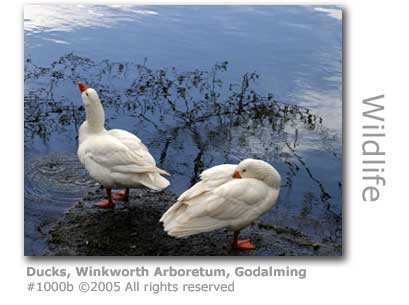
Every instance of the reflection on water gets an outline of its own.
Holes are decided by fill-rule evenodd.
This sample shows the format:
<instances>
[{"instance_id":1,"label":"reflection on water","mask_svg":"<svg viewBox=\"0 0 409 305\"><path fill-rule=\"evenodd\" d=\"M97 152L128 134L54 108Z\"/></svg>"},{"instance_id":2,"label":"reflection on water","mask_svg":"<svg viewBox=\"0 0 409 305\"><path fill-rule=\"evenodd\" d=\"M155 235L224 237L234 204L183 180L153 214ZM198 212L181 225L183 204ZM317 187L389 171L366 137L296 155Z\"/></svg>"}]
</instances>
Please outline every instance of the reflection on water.
<instances>
[{"instance_id":1,"label":"reflection on water","mask_svg":"<svg viewBox=\"0 0 409 305\"><path fill-rule=\"evenodd\" d=\"M108 6L96 5L52 5L42 4L40 5L27 5L24 10L24 28L27 34L35 33L59 31L67 32L74 31L79 28L100 27L105 28L109 28L113 26L119 25L123 22L128 21L134 22L138 15L144 16L149 15L158 15L157 11L139 8L129 5L112 5ZM57 43L68 43L61 40L53 40Z\"/></svg>"},{"instance_id":2,"label":"reflection on water","mask_svg":"<svg viewBox=\"0 0 409 305\"><path fill-rule=\"evenodd\" d=\"M318 7L313 8L317 11L325 13L329 16L334 18L338 20L342 20L342 10L340 9L334 8Z\"/></svg>"},{"instance_id":3,"label":"reflection on water","mask_svg":"<svg viewBox=\"0 0 409 305\"><path fill-rule=\"evenodd\" d=\"M69 13L66 7L40 5L25 10L25 66L25 212L26 254L40 254L46 245L40 243L39 229L60 215L86 192L96 188L76 159L77 131L85 116L76 82L80 80L98 91L105 109L107 128L123 128L137 134L148 146L160 166L172 174L170 190L179 193L196 182L201 171L216 164L235 162L248 157L260 158L272 163L282 175L283 186L278 205L261 221L299 229L321 243L327 240L341 242L341 164L342 154L341 135L341 45L336 44L332 51L321 46L317 52L317 58L326 58L318 68L298 55L294 48L278 65L288 69L277 72L267 69L276 59L264 61L263 51L247 60L253 64L239 62L243 50L229 50L229 38L239 34L249 38L248 42L267 39L264 32L256 33L242 27L255 16L275 17L273 24L302 36L304 29L293 24L301 24L310 29L311 23L310 16L318 16L339 22L339 18L327 17L326 11L308 8L270 8L263 10L257 7L209 8L106 6L72 6ZM212 17L217 24L224 23L224 34L216 33L214 42L193 46L200 52L217 49L218 36L222 35L226 45L223 55L206 65L214 56L210 52L205 60L195 60L196 53L177 61L177 54L167 54L167 48L136 60L130 60L126 48L119 50L110 42L111 56L104 57L94 56L93 49L82 46L83 38L96 42L116 28L123 30L123 38L131 38L127 23L142 23L146 33L154 34L161 23L169 25L169 32L179 29L175 24L192 22L186 11L203 19L203 12L217 12ZM292 85L277 95L270 83L280 77ZM189 35L191 31L204 35L203 28L196 25L184 35L172 33L177 40ZM288 40L284 46L299 46L297 41L280 36L276 39L282 42ZM59 55L44 61L42 50ZM302 68L292 72L290 61L297 62ZM80 41L70 40L71 35L61 35L64 31L74 34ZM158 58L161 53L160 58L173 59L164 66ZM50 11L56 13L50 20L46 18ZM208 30L214 25L208 21L204 26ZM123 54L126 59L119 59L116 54ZM302 17L303 23L291 16ZM159 18L154 23L148 18ZM246 17L239 20L235 14ZM259 23L268 22L261 17Z\"/></svg>"}]
</instances>

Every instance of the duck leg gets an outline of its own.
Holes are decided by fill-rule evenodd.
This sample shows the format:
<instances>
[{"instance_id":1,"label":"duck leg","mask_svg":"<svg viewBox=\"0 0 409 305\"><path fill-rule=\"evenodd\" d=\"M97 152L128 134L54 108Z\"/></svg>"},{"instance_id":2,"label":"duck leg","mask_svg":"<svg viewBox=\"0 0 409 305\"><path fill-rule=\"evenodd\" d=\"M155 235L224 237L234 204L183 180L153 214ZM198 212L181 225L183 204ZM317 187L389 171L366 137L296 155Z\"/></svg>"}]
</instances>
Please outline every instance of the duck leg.
<instances>
[{"instance_id":1,"label":"duck leg","mask_svg":"<svg viewBox=\"0 0 409 305\"><path fill-rule=\"evenodd\" d=\"M107 208L115 206L115 202L112 199L112 197L111 188L106 188L107 195L107 199L105 199L97 203L96 206L100 208Z\"/></svg>"},{"instance_id":2,"label":"duck leg","mask_svg":"<svg viewBox=\"0 0 409 305\"><path fill-rule=\"evenodd\" d=\"M238 238L240 231L238 230L236 231L234 231L234 235L233 240L231 247L234 249L247 250L255 249L255 247L250 241L250 239L243 240L239 240Z\"/></svg>"},{"instance_id":3,"label":"duck leg","mask_svg":"<svg viewBox=\"0 0 409 305\"><path fill-rule=\"evenodd\" d=\"M121 200L128 200L129 196L129 188L126 188L125 191L119 192L112 192L112 196L114 199Z\"/></svg>"}]
</instances>

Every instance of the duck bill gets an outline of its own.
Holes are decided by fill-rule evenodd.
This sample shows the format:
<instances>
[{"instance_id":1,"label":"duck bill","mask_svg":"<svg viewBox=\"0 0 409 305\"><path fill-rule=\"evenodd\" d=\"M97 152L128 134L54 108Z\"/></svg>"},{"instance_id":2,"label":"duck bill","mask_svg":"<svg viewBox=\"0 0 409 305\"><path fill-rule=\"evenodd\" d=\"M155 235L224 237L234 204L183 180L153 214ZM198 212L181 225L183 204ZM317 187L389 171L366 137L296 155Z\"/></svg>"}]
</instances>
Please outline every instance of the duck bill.
<instances>
[{"instance_id":1,"label":"duck bill","mask_svg":"<svg viewBox=\"0 0 409 305\"><path fill-rule=\"evenodd\" d=\"M85 84L80 81L78 83L79 88L81 92L82 93L88 89L88 88Z\"/></svg>"},{"instance_id":2,"label":"duck bill","mask_svg":"<svg viewBox=\"0 0 409 305\"><path fill-rule=\"evenodd\" d=\"M239 172L240 171L235 171L232 177L233 178L238 179L242 178Z\"/></svg>"}]
</instances>

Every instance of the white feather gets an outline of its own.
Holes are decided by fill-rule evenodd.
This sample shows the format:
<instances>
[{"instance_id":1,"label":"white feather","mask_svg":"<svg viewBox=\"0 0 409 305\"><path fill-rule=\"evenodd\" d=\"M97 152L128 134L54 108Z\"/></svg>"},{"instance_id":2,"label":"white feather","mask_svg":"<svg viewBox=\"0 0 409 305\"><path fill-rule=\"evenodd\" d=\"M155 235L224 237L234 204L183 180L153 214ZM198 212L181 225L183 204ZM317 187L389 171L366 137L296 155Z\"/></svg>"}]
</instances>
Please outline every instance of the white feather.
<instances>
[{"instance_id":1,"label":"white feather","mask_svg":"<svg viewBox=\"0 0 409 305\"><path fill-rule=\"evenodd\" d=\"M279 188L272 187L261 180L253 178L232 179L233 173L237 169L237 165L222 165L216 166L203 172L201 176L201 181L182 194L174 205L166 211L160 220L168 234L175 237L183 237L203 232L206 232L224 227L234 230L238 230L248 225L261 215L273 207L279 195Z\"/></svg>"},{"instance_id":2,"label":"white feather","mask_svg":"<svg viewBox=\"0 0 409 305\"><path fill-rule=\"evenodd\" d=\"M86 108L87 119L81 126L79 132L79 141L78 156L80 161L85 167L93 178L107 188L119 187L124 188L136 188L144 186L154 190L160 190L166 188L170 182L160 175L170 175L165 171L158 168L154 159L147 148L138 137L124 130L116 129L107 131L104 127L104 112L98 96L94 89L89 88L82 95L83 100Z\"/></svg>"}]
</instances>

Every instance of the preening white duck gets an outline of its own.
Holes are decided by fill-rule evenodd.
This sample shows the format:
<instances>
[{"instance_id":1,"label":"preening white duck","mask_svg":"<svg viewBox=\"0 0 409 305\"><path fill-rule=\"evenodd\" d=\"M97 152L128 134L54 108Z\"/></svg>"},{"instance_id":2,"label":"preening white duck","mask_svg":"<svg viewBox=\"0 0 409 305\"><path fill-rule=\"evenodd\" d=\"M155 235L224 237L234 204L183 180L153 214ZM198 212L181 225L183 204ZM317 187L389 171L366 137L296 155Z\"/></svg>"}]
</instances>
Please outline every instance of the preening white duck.
<instances>
[{"instance_id":1,"label":"preening white duck","mask_svg":"<svg viewBox=\"0 0 409 305\"><path fill-rule=\"evenodd\" d=\"M107 199L97 203L97 206L102 208L114 206L115 202L112 199L128 199L129 192L129 188L135 188L146 187L155 190L161 190L165 188L170 184L168 180L160 175L169 175L167 172L157 167L154 159L147 148L138 137L124 130L116 129L110 130L106 130L104 126L105 119L104 110L99 97L96 91L80 82L78 83L81 93L81 95L86 112L86 120L81 126L79 130L79 138L78 157L81 163L85 166L91 177L104 186L107 192ZM111 188L125 188L124 192L113 193Z\"/></svg>"},{"instance_id":2,"label":"preening white duck","mask_svg":"<svg viewBox=\"0 0 409 305\"><path fill-rule=\"evenodd\" d=\"M240 230L251 223L274 206L279 195L281 181L281 177L274 167L264 161L252 159L245 159L237 165L231 164L219 165L206 170L201 175L201 180L189 189L180 195L175 204L166 211L160 220L163 224L168 235L178 238L226 227L234 231L232 247L238 249L252 249L256 247L248 240L238 240Z\"/></svg>"}]
</instances>

